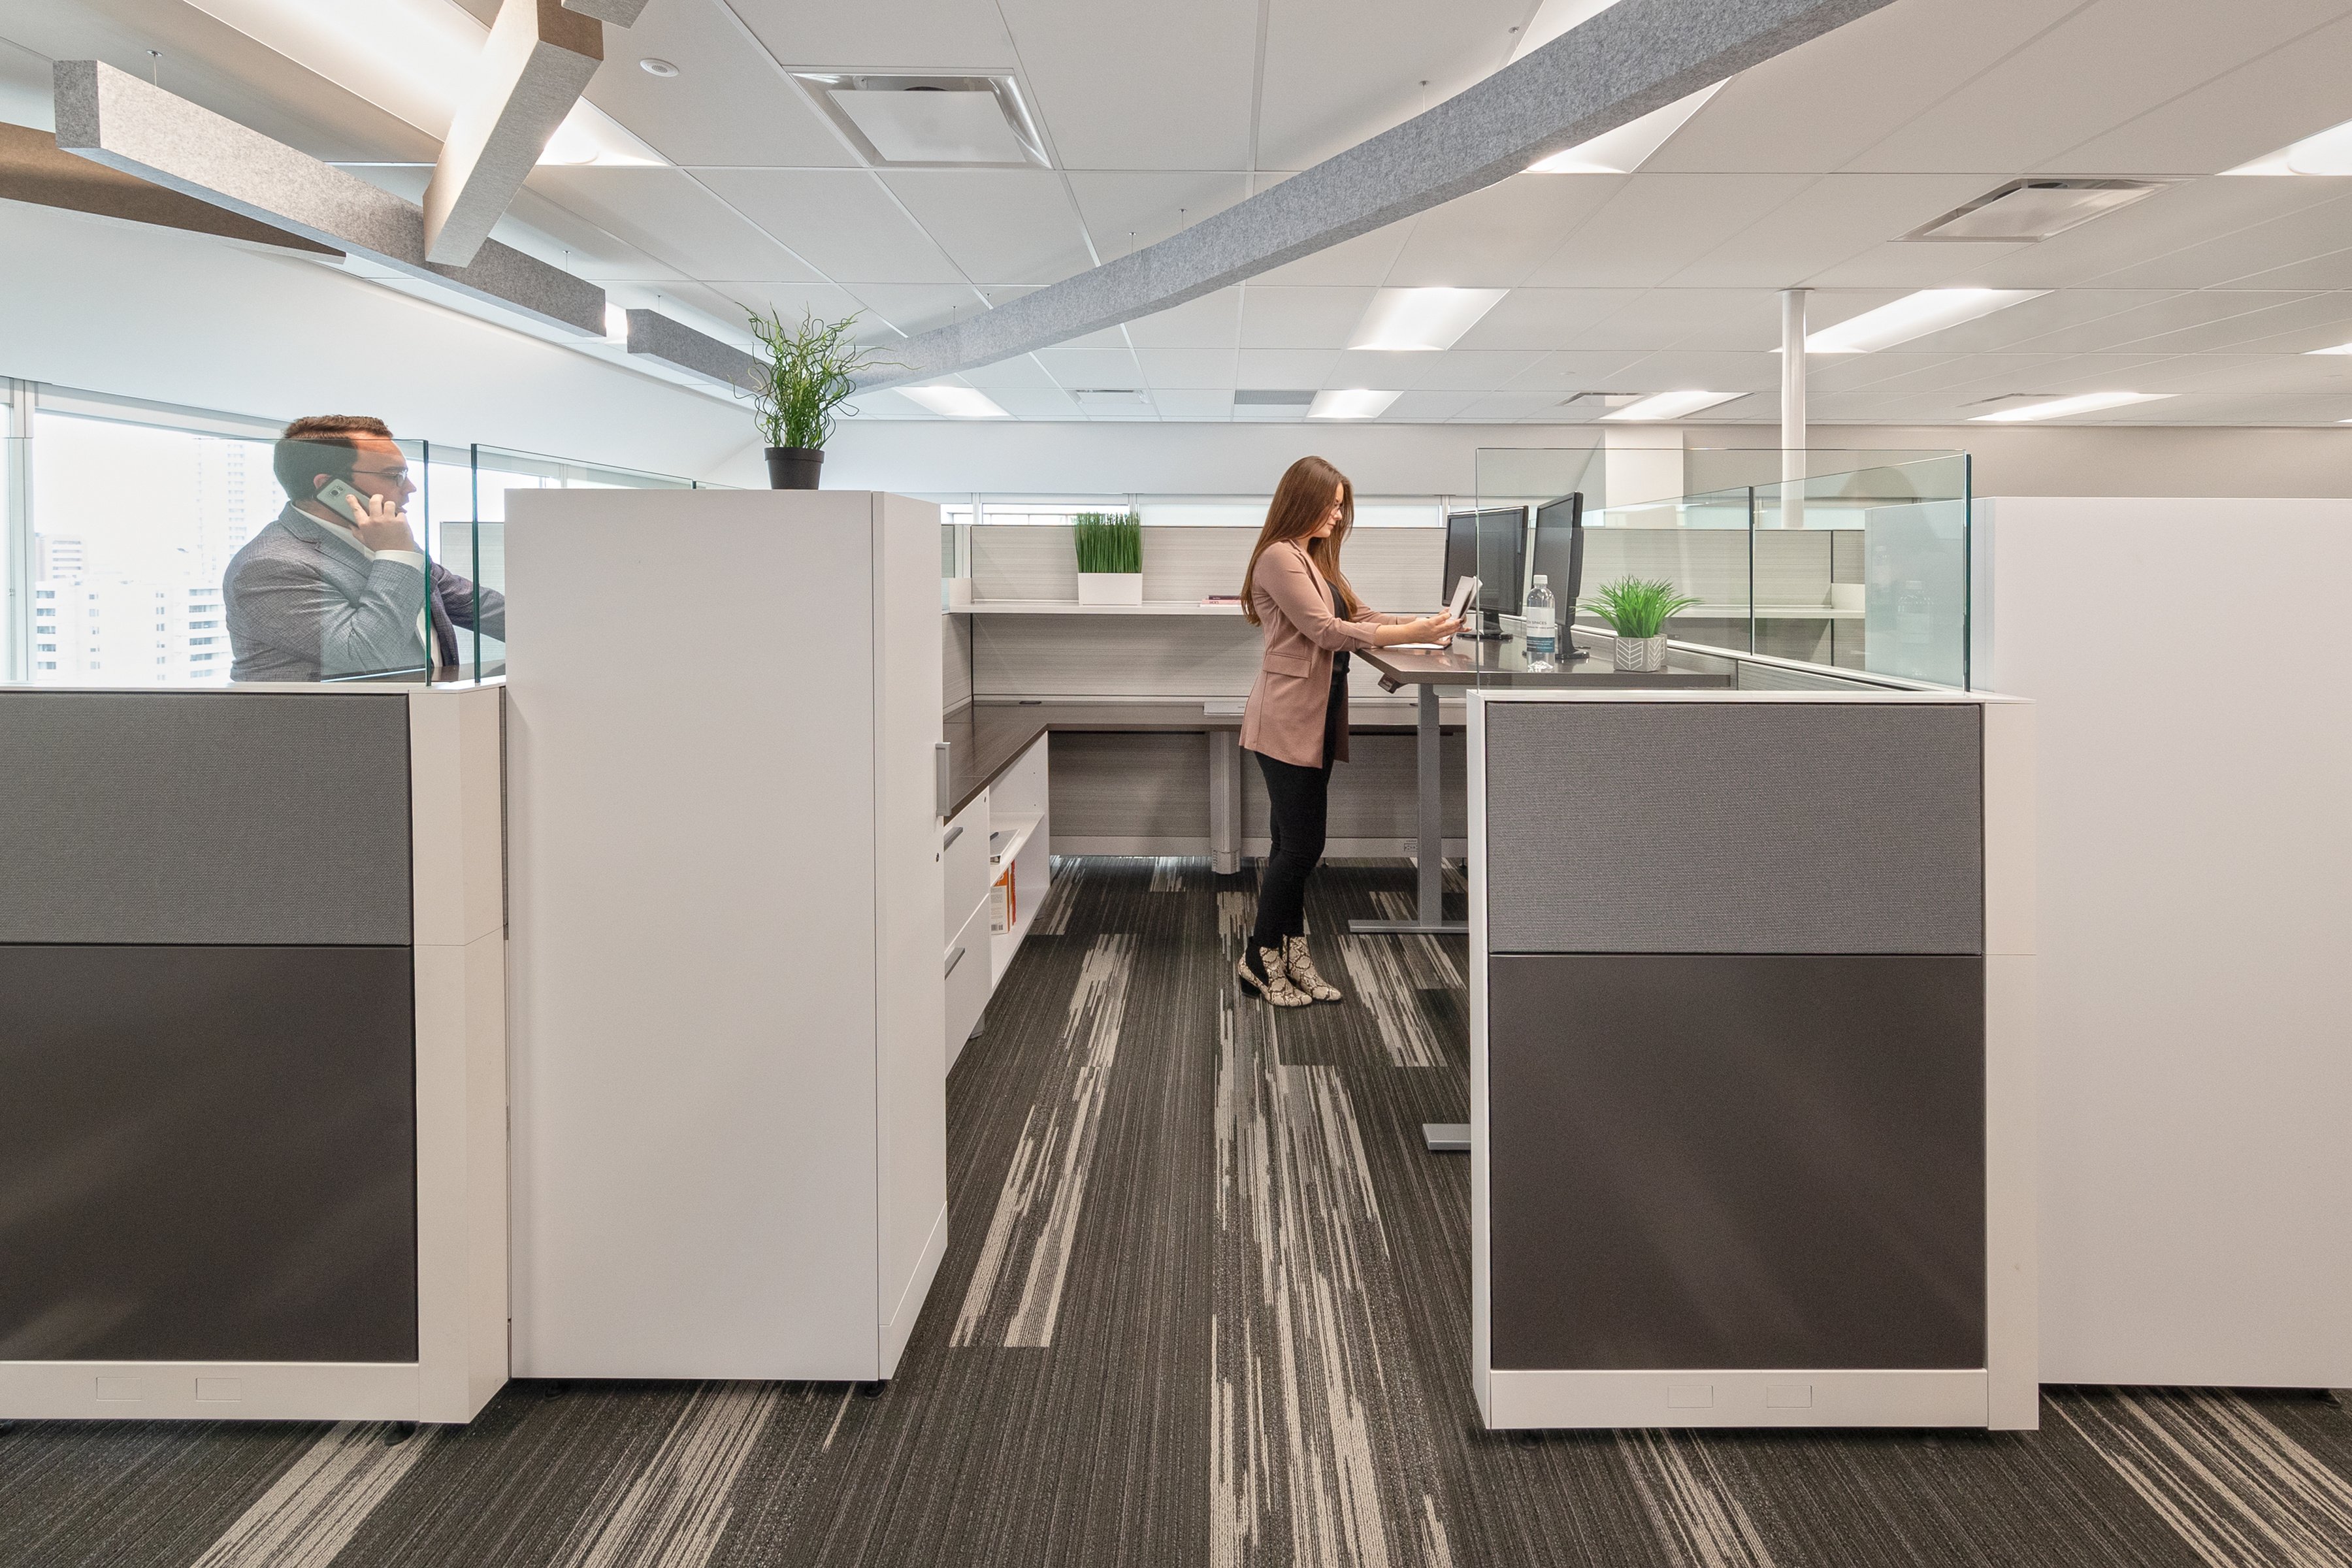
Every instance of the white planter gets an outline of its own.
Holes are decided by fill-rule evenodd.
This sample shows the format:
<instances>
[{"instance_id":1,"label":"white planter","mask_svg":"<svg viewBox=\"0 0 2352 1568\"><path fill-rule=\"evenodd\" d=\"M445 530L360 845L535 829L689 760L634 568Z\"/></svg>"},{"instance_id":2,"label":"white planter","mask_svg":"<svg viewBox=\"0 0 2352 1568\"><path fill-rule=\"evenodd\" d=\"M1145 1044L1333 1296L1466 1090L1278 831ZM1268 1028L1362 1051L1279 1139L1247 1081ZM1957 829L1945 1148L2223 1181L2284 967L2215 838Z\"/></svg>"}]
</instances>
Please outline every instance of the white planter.
<instances>
[{"instance_id":1,"label":"white planter","mask_svg":"<svg viewBox=\"0 0 2352 1568\"><path fill-rule=\"evenodd\" d=\"M1661 634L1648 638L1615 637L1612 652L1612 665L1616 670L1633 672L1660 672L1667 668L1667 636Z\"/></svg>"},{"instance_id":2,"label":"white planter","mask_svg":"<svg viewBox=\"0 0 2352 1568\"><path fill-rule=\"evenodd\" d=\"M1080 572L1078 575L1078 604L1087 605L1139 605L1142 602L1142 574L1099 574Z\"/></svg>"}]
</instances>

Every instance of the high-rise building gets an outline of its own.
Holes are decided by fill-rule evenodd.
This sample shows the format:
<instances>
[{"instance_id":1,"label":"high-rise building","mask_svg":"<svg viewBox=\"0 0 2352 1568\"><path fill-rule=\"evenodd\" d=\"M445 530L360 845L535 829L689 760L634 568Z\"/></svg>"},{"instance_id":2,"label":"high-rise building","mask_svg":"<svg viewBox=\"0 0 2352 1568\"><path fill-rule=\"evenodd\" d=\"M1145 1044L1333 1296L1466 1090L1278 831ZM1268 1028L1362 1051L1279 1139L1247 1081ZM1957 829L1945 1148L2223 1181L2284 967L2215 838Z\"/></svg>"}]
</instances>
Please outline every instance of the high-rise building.
<instances>
[{"instance_id":1,"label":"high-rise building","mask_svg":"<svg viewBox=\"0 0 2352 1568\"><path fill-rule=\"evenodd\" d=\"M60 536L36 532L33 536L33 575L37 581L69 581L80 578L87 569L87 550L85 541L78 536Z\"/></svg>"},{"instance_id":2,"label":"high-rise building","mask_svg":"<svg viewBox=\"0 0 2352 1568\"><path fill-rule=\"evenodd\" d=\"M36 583L33 618L33 679L44 684L86 683L180 684L226 680L231 661L219 584L79 578Z\"/></svg>"}]
</instances>

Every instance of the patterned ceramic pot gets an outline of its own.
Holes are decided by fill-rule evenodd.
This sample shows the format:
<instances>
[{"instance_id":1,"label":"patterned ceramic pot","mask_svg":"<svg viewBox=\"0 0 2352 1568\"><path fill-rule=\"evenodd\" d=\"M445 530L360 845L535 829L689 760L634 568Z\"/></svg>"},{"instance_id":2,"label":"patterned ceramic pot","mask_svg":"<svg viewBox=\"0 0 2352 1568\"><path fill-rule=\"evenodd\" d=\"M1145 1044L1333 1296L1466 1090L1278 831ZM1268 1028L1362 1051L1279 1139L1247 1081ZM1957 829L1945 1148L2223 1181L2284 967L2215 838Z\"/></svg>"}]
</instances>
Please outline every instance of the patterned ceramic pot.
<instances>
[{"instance_id":1,"label":"patterned ceramic pot","mask_svg":"<svg viewBox=\"0 0 2352 1568\"><path fill-rule=\"evenodd\" d=\"M1661 634L1651 637L1637 638L1620 636L1613 642L1612 667L1620 671L1637 672L1664 671L1667 667L1667 637Z\"/></svg>"}]
</instances>

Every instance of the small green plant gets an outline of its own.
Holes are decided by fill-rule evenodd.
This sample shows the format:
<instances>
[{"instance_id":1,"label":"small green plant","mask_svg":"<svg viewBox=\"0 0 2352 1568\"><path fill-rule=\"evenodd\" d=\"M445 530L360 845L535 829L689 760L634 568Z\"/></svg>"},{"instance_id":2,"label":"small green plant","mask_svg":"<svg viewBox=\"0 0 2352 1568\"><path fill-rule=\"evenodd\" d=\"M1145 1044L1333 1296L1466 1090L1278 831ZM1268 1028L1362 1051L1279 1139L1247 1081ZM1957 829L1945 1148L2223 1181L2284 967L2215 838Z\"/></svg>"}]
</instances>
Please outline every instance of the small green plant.
<instances>
[{"instance_id":1,"label":"small green plant","mask_svg":"<svg viewBox=\"0 0 2352 1568\"><path fill-rule=\"evenodd\" d=\"M1076 514L1073 519L1075 542L1079 572L1087 574L1139 574L1141 570L1140 517L1134 512L1116 513L1087 512Z\"/></svg>"},{"instance_id":2,"label":"small green plant","mask_svg":"<svg viewBox=\"0 0 2352 1568\"><path fill-rule=\"evenodd\" d=\"M1620 637L1646 638L1663 634L1667 621L1681 610L1700 602L1697 598L1676 595L1672 582L1627 577L1604 584L1595 595L1580 602L1580 607L1601 617Z\"/></svg>"},{"instance_id":3,"label":"small green plant","mask_svg":"<svg viewBox=\"0 0 2352 1568\"><path fill-rule=\"evenodd\" d=\"M763 361L737 390L751 402L756 422L769 447L822 449L834 431L835 410L856 391L858 374L878 365L870 350L856 344L848 338L857 314L831 323L807 313L800 325L787 325L773 310L765 314L747 310L753 333L763 351Z\"/></svg>"}]
</instances>

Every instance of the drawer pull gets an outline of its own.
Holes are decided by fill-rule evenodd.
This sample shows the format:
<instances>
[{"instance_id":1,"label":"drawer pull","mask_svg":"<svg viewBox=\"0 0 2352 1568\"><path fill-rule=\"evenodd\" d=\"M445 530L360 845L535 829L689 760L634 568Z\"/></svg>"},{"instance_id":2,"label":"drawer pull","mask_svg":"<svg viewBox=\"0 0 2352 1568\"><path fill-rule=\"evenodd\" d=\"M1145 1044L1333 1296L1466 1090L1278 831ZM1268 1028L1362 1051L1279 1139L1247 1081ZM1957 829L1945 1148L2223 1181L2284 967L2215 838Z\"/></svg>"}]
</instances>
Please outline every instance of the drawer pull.
<instances>
[{"instance_id":1,"label":"drawer pull","mask_svg":"<svg viewBox=\"0 0 2352 1568\"><path fill-rule=\"evenodd\" d=\"M944 975L951 976L953 970L965 955L967 951L964 947L959 946L948 956L945 964Z\"/></svg>"},{"instance_id":2,"label":"drawer pull","mask_svg":"<svg viewBox=\"0 0 2352 1568\"><path fill-rule=\"evenodd\" d=\"M965 826L961 823L951 826L941 844L942 850L951 847L965 831Z\"/></svg>"}]
</instances>

